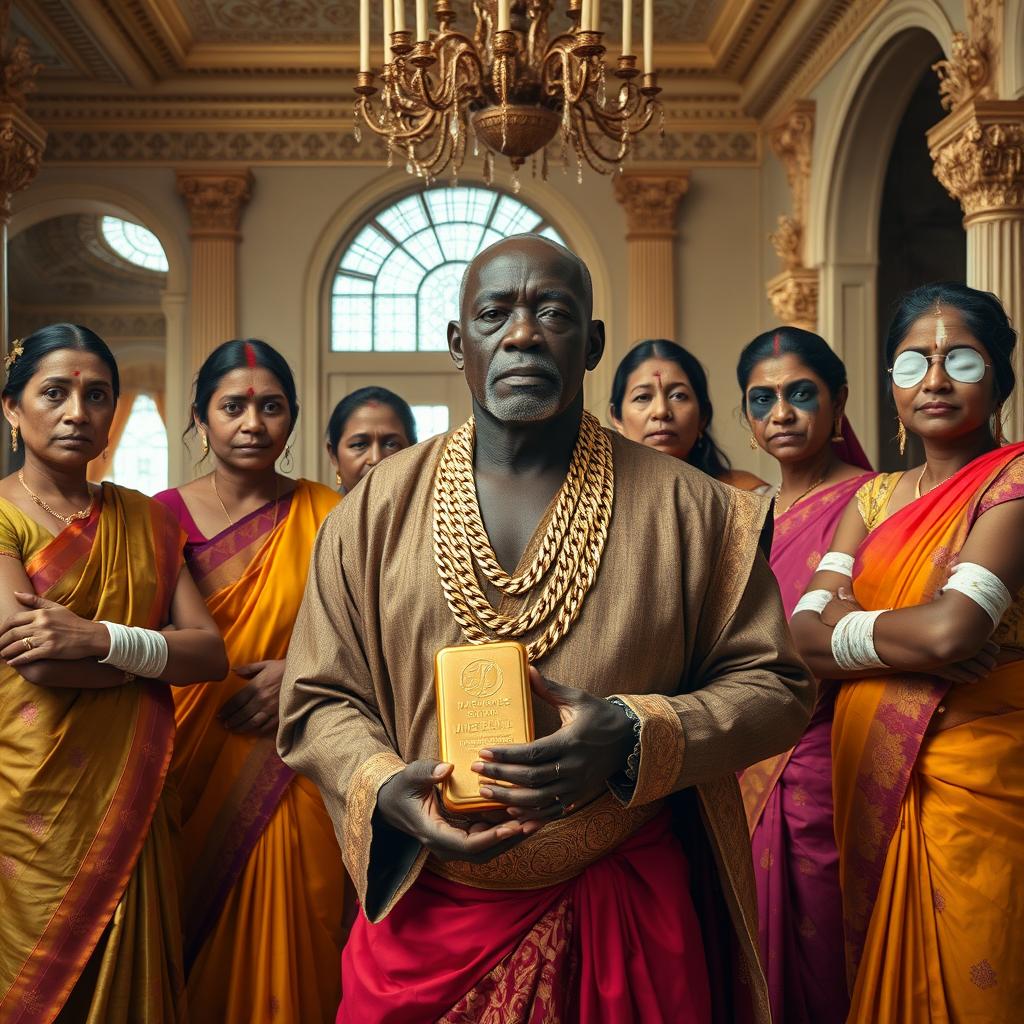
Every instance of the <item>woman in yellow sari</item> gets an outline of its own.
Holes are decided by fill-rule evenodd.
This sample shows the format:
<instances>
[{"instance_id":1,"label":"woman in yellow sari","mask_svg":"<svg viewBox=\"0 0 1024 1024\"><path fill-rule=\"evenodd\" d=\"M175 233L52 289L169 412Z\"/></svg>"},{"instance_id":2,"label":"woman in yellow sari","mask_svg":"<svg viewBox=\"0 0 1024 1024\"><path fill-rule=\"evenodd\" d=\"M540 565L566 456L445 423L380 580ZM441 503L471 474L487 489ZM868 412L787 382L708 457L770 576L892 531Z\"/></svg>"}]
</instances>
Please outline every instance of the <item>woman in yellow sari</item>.
<instances>
[{"instance_id":1,"label":"woman in yellow sari","mask_svg":"<svg viewBox=\"0 0 1024 1024\"><path fill-rule=\"evenodd\" d=\"M1011 361L1015 335L997 298L955 283L918 288L903 299L888 335L887 354L901 430L914 432L924 444L926 463L904 473L882 474L859 491L836 532L831 571L818 571L791 622L797 642L815 675L844 681L836 701L832 736L835 815L851 1003L849 1021L876 1024L1009 1021L1019 1019L1024 990L1024 581L1024 444L1001 446L1000 409L1015 385Z\"/></svg>"},{"instance_id":2,"label":"woman in yellow sari","mask_svg":"<svg viewBox=\"0 0 1024 1024\"><path fill-rule=\"evenodd\" d=\"M99 489L87 483L86 466L104 449L119 390L117 365L104 342L86 328L61 323L42 329L10 349L3 404L15 451L24 444L25 468L0 482L0 661L0 1004L3 1024L170 1022L186 1021L171 814L163 791L174 731L171 697L163 681L186 682L222 676L227 668L222 642L182 562L182 533L165 509L138 493L106 483ZM127 657L122 641L146 657Z\"/></svg>"},{"instance_id":3,"label":"woman in yellow sari","mask_svg":"<svg viewBox=\"0 0 1024 1024\"><path fill-rule=\"evenodd\" d=\"M303 592L311 549L320 524L339 498L332 490L315 483L280 476L274 466L286 448L298 411L294 380L286 361L263 341L224 342L199 369L192 412L204 455L213 454L214 470L181 488L157 496L175 515L187 534L186 559L210 611L225 638L232 671L225 685L214 692L200 686L178 690L174 707L178 730L172 774L181 794L185 877L184 919L187 984L193 1024L243 1024L265 1021L275 1024L317 1024L333 1020L340 996L338 966L343 935L344 869L332 826L316 787L287 768L276 754L277 702L285 655Z\"/></svg>"}]
</instances>

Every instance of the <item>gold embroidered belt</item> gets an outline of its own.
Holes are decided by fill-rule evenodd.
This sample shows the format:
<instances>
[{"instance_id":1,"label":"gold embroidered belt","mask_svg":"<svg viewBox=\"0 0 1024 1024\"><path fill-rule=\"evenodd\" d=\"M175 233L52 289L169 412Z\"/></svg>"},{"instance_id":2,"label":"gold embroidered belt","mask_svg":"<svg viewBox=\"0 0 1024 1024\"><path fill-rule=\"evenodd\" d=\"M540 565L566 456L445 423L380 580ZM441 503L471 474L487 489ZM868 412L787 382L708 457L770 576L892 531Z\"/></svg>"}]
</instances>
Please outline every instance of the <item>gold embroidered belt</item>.
<instances>
[{"instance_id":1,"label":"gold embroidered belt","mask_svg":"<svg viewBox=\"0 0 1024 1024\"><path fill-rule=\"evenodd\" d=\"M496 890L526 890L543 888L569 880L606 855L658 814L665 803L661 800L631 809L624 808L611 794L607 794L569 816L546 825L533 836L487 863L479 864L462 861L441 861L431 856L426 863L427 869L444 878L478 888Z\"/></svg>"}]
</instances>

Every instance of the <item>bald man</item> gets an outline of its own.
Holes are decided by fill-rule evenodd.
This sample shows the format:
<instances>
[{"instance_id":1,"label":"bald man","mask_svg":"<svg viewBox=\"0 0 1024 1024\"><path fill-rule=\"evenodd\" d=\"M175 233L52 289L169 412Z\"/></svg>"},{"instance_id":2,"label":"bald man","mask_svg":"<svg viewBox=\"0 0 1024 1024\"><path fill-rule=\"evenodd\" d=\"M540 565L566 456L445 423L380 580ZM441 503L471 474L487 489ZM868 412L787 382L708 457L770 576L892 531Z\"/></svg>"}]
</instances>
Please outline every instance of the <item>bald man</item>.
<instances>
[{"instance_id":1,"label":"bald man","mask_svg":"<svg viewBox=\"0 0 1024 1024\"><path fill-rule=\"evenodd\" d=\"M574 254L535 235L495 243L467 268L458 321L449 325L449 349L473 396L473 423L389 458L347 496L320 534L281 689L280 753L287 763L316 782L324 795L362 908L343 956L341 1022L555 1022L677 1024L769 1019L766 989L757 956L756 896L736 771L793 745L808 720L815 688L791 644L774 578L757 549L768 502L715 482L684 463L607 433L583 409L583 381L604 352L604 324L593 319L590 274ZM480 751L480 794L502 807L476 819L446 815L436 790L453 769L439 762L432 666L435 652L447 646L510 637L533 645L532 683L538 740ZM508 583L555 549L566 556L521 594ZM483 530L470 545L459 511L478 506ZM515 617L544 599L550 605L525 632ZM568 587L548 587L560 569Z\"/></svg>"}]
</instances>

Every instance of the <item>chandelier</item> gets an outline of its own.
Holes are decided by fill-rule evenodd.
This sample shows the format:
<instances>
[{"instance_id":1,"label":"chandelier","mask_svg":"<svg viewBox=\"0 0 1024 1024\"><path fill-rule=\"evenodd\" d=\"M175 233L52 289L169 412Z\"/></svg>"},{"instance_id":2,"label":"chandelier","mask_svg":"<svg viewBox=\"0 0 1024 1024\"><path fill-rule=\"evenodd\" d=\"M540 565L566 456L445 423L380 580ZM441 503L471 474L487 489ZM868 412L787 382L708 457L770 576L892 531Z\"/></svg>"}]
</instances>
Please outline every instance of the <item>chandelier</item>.
<instances>
[{"instance_id":1,"label":"chandelier","mask_svg":"<svg viewBox=\"0 0 1024 1024\"><path fill-rule=\"evenodd\" d=\"M386 141L389 167L395 157L405 160L407 171L431 182L450 166L456 178L470 150L476 157L482 148L484 177L491 183L495 156L505 156L512 165L514 191L519 190L519 168L532 156L535 175L539 153L542 177L547 178L548 145L559 136L563 168L575 162L579 182L585 165L603 174L616 173L631 150L634 137L662 116L653 61L653 0L642 0L644 70L639 71L632 41L633 0L623 0L621 53L609 79L600 27L600 0L568 0L564 32L552 36L548 26L555 0L472 0L475 27L471 36L457 30L453 0L434 0L437 29L428 26L428 0L416 0L415 34L405 25L405 0L383 0L384 61L378 90L370 58L370 0L360 0L360 67L356 84L355 137L360 142L362 124Z\"/></svg>"}]
</instances>

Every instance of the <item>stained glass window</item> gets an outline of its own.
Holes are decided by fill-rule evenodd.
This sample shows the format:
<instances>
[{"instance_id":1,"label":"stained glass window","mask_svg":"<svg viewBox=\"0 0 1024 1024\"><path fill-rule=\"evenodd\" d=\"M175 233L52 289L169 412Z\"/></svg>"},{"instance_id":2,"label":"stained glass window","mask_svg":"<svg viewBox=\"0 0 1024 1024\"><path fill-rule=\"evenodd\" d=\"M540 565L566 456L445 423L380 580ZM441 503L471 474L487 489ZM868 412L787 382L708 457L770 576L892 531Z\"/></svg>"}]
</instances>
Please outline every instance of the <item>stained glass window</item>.
<instances>
[{"instance_id":1,"label":"stained glass window","mask_svg":"<svg viewBox=\"0 0 1024 1024\"><path fill-rule=\"evenodd\" d=\"M457 317L459 288L465 267L482 249L508 235L531 232L565 244L555 228L533 209L511 196L482 187L439 187L408 196L380 212L358 231L341 258L332 289L331 348L335 351L445 351L447 323Z\"/></svg>"},{"instance_id":2,"label":"stained glass window","mask_svg":"<svg viewBox=\"0 0 1024 1024\"><path fill-rule=\"evenodd\" d=\"M141 225L112 216L103 216L101 220L101 230L105 241L117 254L127 261L138 266L152 271L167 272L168 262L162 246L156 235Z\"/></svg>"},{"instance_id":3,"label":"stained glass window","mask_svg":"<svg viewBox=\"0 0 1024 1024\"><path fill-rule=\"evenodd\" d=\"M109 478L116 483L152 495L168 487L168 445L167 432L153 399L149 395L141 394L135 400L123 433L114 455L112 471Z\"/></svg>"}]
</instances>

